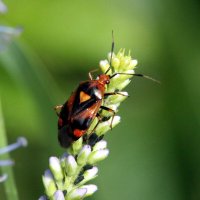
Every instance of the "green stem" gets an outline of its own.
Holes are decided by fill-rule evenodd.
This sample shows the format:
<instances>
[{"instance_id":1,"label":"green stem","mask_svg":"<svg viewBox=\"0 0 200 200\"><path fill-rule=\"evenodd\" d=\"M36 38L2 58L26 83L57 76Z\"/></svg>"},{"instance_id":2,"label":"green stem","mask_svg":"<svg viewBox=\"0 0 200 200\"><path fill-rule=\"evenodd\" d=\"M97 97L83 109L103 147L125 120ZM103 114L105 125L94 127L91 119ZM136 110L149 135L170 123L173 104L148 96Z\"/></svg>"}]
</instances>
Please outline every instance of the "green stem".
<instances>
[{"instance_id":1,"label":"green stem","mask_svg":"<svg viewBox=\"0 0 200 200\"><path fill-rule=\"evenodd\" d=\"M8 175L8 179L1 184L4 184L6 197L7 197L7 200L18 200L18 194L14 178L14 176L13 172L12 167L8 166L2 166L1 168L1 172L2 174L6 174ZM0 139L0 148L3 147L7 146L7 140L5 128L4 124L4 120L2 112L1 100L0 102ZM0 159L10 159L9 153L5 153L7 154L1 155Z\"/></svg>"}]
</instances>

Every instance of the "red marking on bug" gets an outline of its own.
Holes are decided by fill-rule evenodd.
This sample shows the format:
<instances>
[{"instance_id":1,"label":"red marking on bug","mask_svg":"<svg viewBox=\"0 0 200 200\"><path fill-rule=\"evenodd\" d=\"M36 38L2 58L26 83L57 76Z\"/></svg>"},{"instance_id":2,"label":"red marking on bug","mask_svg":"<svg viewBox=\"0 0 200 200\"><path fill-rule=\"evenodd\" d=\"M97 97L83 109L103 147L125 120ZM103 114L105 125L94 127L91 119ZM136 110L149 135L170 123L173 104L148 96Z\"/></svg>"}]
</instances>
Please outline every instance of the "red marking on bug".
<instances>
[{"instance_id":1,"label":"red marking on bug","mask_svg":"<svg viewBox=\"0 0 200 200\"><path fill-rule=\"evenodd\" d=\"M63 125L63 121L60 117L58 120L58 126L62 127Z\"/></svg>"},{"instance_id":2,"label":"red marking on bug","mask_svg":"<svg viewBox=\"0 0 200 200\"><path fill-rule=\"evenodd\" d=\"M75 128L74 132L73 132L76 137L80 137L86 132L84 130L76 129Z\"/></svg>"}]
</instances>

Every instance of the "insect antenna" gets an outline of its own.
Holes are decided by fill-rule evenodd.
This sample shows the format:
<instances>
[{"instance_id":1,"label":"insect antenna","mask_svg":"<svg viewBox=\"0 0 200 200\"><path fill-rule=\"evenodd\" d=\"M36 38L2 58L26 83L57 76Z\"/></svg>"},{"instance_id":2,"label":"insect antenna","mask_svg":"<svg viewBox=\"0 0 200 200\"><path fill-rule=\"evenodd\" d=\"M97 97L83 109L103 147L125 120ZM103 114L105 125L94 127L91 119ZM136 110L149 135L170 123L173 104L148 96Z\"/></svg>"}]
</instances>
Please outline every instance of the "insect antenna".
<instances>
[{"instance_id":1,"label":"insect antenna","mask_svg":"<svg viewBox=\"0 0 200 200\"><path fill-rule=\"evenodd\" d=\"M135 76L142 77L150 80L155 82L159 84L161 84L161 82L160 81L153 78L149 76L142 74L132 74Z\"/></svg>"},{"instance_id":2,"label":"insect antenna","mask_svg":"<svg viewBox=\"0 0 200 200\"><path fill-rule=\"evenodd\" d=\"M119 74L120 75L131 75L145 78L153 81L160 84L160 81L157 80L149 76L143 74L133 73L134 74L128 73L122 73L118 72L120 73L116 73L110 76L110 79Z\"/></svg>"},{"instance_id":3,"label":"insect antenna","mask_svg":"<svg viewBox=\"0 0 200 200\"><path fill-rule=\"evenodd\" d=\"M111 51L110 64L109 62L110 65L108 69L106 70L105 74L107 74L111 68L111 64L114 50L114 44L115 46L114 41L114 33L112 29L112 38Z\"/></svg>"}]
</instances>

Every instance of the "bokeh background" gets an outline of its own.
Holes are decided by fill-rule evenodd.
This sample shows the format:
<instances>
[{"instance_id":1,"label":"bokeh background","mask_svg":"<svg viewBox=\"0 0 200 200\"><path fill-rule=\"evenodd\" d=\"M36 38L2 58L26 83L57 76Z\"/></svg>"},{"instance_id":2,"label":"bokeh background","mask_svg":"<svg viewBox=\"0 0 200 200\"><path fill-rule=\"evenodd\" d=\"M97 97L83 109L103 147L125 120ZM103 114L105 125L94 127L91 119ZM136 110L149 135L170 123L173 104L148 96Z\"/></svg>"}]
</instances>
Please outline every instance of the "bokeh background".
<instances>
[{"instance_id":1,"label":"bokeh background","mask_svg":"<svg viewBox=\"0 0 200 200\"><path fill-rule=\"evenodd\" d=\"M111 31L114 30L115 44L115 52L124 47L132 52L132 56L139 61L137 72L149 75L161 81L160 85L145 79L135 77L127 89L131 97L122 104L119 114L122 118L122 123L106 135L111 155L99 165L99 177L92 182L98 185L99 189L91 199L100 200L119 200L123 199L152 200L200 200L200 108L199 104L200 100L199 82L200 76L200 2L196 0L187 1L175 0L162 1L154 0L136 0L68 1L64 0L54 1L23 0L17 1L7 0L8 12L0 17L0 25L22 26L24 30L19 38L14 38L0 53L0 91L6 129L9 143L14 142L18 136L26 136L30 145L25 149L21 149L11 154L12 158L17 162L14 168L15 177L20 200L37 199L44 191L41 178L44 171L48 166L48 157L54 155L59 157L65 150L58 145L57 138L57 117L54 112L53 107L64 102L79 82L88 78L87 73L91 70L97 68L100 60L106 58L111 46ZM3 184L0 184L0 199L5 199L3 188Z\"/></svg>"}]
</instances>

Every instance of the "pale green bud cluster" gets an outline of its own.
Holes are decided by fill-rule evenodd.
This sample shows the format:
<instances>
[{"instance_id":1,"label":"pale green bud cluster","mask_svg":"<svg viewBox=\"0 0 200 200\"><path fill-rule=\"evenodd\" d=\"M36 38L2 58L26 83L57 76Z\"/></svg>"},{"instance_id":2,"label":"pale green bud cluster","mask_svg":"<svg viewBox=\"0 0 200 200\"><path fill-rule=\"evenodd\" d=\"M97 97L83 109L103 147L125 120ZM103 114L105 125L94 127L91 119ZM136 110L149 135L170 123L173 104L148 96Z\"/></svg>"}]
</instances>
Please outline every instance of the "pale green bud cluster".
<instances>
[{"instance_id":1,"label":"pale green bud cluster","mask_svg":"<svg viewBox=\"0 0 200 200\"><path fill-rule=\"evenodd\" d=\"M93 121L87 132L87 140L82 137L72 144L67 153L60 158L54 157L50 157L49 162L49 169L45 171L43 178L43 182L45 189L45 196L40 197L40 200L49 199L58 200L79 200L92 195L97 190L97 186L91 184L85 185L87 182L97 177L98 171L96 165L99 161L103 160L108 156L109 152L106 141L102 139L106 132L117 125L120 121L120 116L113 116L118 110L119 105L128 97L128 93L122 90L130 83L130 79L134 73L134 69L137 64L137 60L133 60L130 55L125 55L125 50L120 50L116 55L113 53L108 55L108 60L100 61L100 67L103 73L110 75L110 83L106 87L106 93L114 93L103 100L103 106L113 110L112 112L104 110L100 110L99 114L104 120L100 121L96 117Z\"/></svg>"},{"instance_id":2,"label":"pale green bud cluster","mask_svg":"<svg viewBox=\"0 0 200 200\"><path fill-rule=\"evenodd\" d=\"M49 162L49 169L44 172L43 179L43 183L45 188L45 192L47 197L42 197L39 199L59 199L57 198L71 200L82 199L93 194L97 190L97 186L91 184L87 185L83 185L87 182L95 178L98 172L98 168L94 165L98 162L104 159L108 156L109 152L107 148L107 141L101 140L92 147L89 145L85 145L82 143L81 147L78 152L78 154L64 154L60 159L56 157L50 157ZM72 148L77 150L77 146L80 146L80 141L74 143Z\"/></svg>"}]
</instances>

